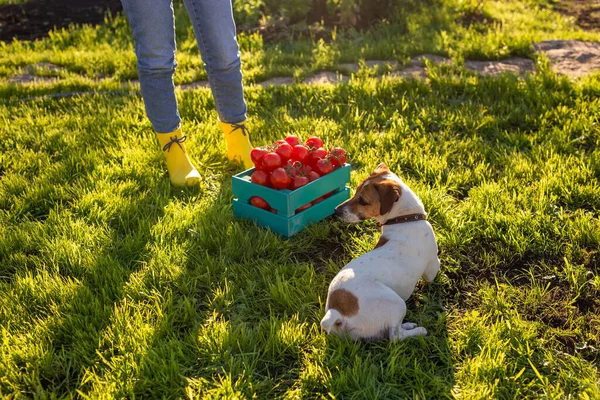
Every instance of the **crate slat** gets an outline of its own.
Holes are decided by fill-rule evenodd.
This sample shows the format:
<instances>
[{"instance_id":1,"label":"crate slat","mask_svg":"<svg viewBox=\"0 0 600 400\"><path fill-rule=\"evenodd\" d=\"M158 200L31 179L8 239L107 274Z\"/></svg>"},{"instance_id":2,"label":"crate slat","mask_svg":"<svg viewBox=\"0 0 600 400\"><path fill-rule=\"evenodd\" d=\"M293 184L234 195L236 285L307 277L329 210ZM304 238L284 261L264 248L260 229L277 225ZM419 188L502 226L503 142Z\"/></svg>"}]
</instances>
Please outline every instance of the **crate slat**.
<instances>
[{"instance_id":1,"label":"crate slat","mask_svg":"<svg viewBox=\"0 0 600 400\"><path fill-rule=\"evenodd\" d=\"M232 190L234 197L233 208L235 217L249 218L261 226L270 228L274 231L288 238L301 230L306 226L325 218L333 213L336 206L349 198L349 189L345 184L350 181L350 164L345 164L332 172L302 187L292 191L286 189L280 190L269 188L252 183L250 178L255 169L253 168L245 171L232 177ZM277 210L277 214L252 206L249 199L254 196L262 197L273 209ZM330 197L298 213L294 211L306 204L331 192L333 193Z\"/></svg>"},{"instance_id":2,"label":"crate slat","mask_svg":"<svg viewBox=\"0 0 600 400\"><path fill-rule=\"evenodd\" d=\"M344 189L324 200L297 214L290 218L283 217L266 210L258 208L237 199L233 199L233 210L236 217L252 220L260 226L267 228L287 238L288 238L299 232L309 225L317 222L333 214L335 207L350 197L350 187L345 187Z\"/></svg>"}]
</instances>

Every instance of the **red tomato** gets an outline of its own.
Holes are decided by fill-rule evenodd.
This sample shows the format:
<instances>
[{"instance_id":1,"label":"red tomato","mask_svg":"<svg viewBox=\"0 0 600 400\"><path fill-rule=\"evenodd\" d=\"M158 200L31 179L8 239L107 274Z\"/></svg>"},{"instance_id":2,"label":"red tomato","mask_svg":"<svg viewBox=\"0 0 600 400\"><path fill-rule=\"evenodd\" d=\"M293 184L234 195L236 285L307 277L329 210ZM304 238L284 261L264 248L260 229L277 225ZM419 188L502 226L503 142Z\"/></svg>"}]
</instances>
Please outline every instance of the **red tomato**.
<instances>
[{"instance_id":1,"label":"red tomato","mask_svg":"<svg viewBox=\"0 0 600 400\"><path fill-rule=\"evenodd\" d=\"M291 145L293 147L299 144L299 139L297 136L293 135L290 135L285 138L285 141Z\"/></svg>"},{"instance_id":2,"label":"red tomato","mask_svg":"<svg viewBox=\"0 0 600 400\"><path fill-rule=\"evenodd\" d=\"M305 163L308 158L310 154L308 149L306 146L302 145L296 145L293 147L292 158L293 160L298 161Z\"/></svg>"},{"instance_id":3,"label":"red tomato","mask_svg":"<svg viewBox=\"0 0 600 400\"><path fill-rule=\"evenodd\" d=\"M322 176L327 174L333 171L334 167L330 160L326 159L319 159L315 166L315 170Z\"/></svg>"},{"instance_id":4,"label":"red tomato","mask_svg":"<svg viewBox=\"0 0 600 400\"><path fill-rule=\"evenodd\" d=\"M283 143L278 145L276 152L280 156L283 161L285 161L289 160L292 156L293 148L289 143L285 142Z\"/></svg>"},{"instance_id":5,"label":"red tomato","mask_svg":"<svg viewBox=\"0 0 600 400\"><path fill-rule=\"evenodd\" d=\"M310 171L308 174L308 176L311 182L315 180L320 178L321 176L320 174L315 171Z\"/></svg>"},{"instance_id":6,"label":"red tomato","mask_svg":"<svg viewBox=\"0 0 600 400\"><path fill-rule=\"evenodd\" d=\"M316 199L312 202L313 205L318 203L324 200L325 198L325 196L322 196Z\"/></svg>"},{"instance_id":7,"label":"red tomato","mask_svg":"<svg viewBox=\"0 0 600 400\"><path fill-rule=\"evenodd\" d=\"M291 179L283 168L280 167L273 170L271 174L270 180L274 188L279 189L283 189L288 188L291 182Z\"/></svg>"},{"instance_id":8,"label":"red tomato","mask_svg":"<svg viewBox=\"0 0 600 400\"><path fill-rule=\"evenodd\" d=\"M327 198L331 196L334 192L335 191L332 191L328 193L323 196L325 198Z\"/></svg>"},{"instance_id":9,"label":"red tomato","mask_svg":"<svg viewBox=\"0 0 600 400\"><path fill-rule=\"evenodd\" d=\"M308 175L313 169L311 166L306 164L307 165L301 165L301 170L304 174Z\"/></svg>"},{"instance_id":10,"label":"red tomato","mask_svg":"<svg viewBox=\"0 0 600 400\"><path fill-rule=\"evenodd\" d=\"M291 168L286 170L286 171L288 174L288 175L292 180L292 182L294 178L297 177L301 176L301 172L299 169L295 168Z\"/></svg>"},{"instance_id":11,"label":"red tomato","mask_svg":"<svg viewBox=\"0 0 600 400\"><path fill-rule=\"evenodd\" d=\"M271 171L282 166L282 160L280 156L276 153L272 152L266 154L262 160L262 165L266 170Z\"/></svg>"},{"instance_id":12,"label":"red tomato","mask_svg":"<svg viewBox=\"0 0 600 400\"><path fill-rule=\"evenodd\" d=\"M278 213L276 209L271 208L268 210L272 213L278 214L276 213Z\"/></svg>"},{"instance_id":13,"label":"red tomato","mask_svg":"<svg viewBox=\"0 0 600 400\"><path fill-rule=\"evenodd\" d=\"M268 186L269 184L269 175L267 172L260 170L255 170L251 176L251 181L254 183L264 186Z\"/></svg>"},{"instance_id":14,"label":"red tomato","mask_svg":"<svg viewBox=\"0 0 600 400\"><path fill-rule=\"evenodd\" d=\"M315 136L311 137L306 141L306 146L310 148L312 147L317 148L319 148L323 146L323 141L319 138Z\"/></svg>"},{"instance_id":15,"label":"red tomato","mask_svg":"<svg viewBox=\"0 0 600 400\"><path fill-rule=\"evenodd\" d=\"M255 148L251 150L250 156L252 161L256 166L260 165L260 164L264 157L268 152L266 149L260 148Z\"/></svg>"},{"instance_id":16,"label":"red tomato","mask_svg":"<svg viewBox=\"0 0 600 400\"><path fill-rule=\"evenodd\" d=\"M283 163L285 164L281 166L284 168L287 168L292 167L294 162L292 160L288 160Z\"/></svg>"},{"instance_id":17,"label":"red tomato","mask_svg":"<svg viewBox=\"0 0 600 400\"><path fill-rule=\"evenodd\" d=\"M307 184L311 181L310 180L307 176L296 176L292 178L291 189L294 190Z\"/></svg>"},{"instance_id":18,"label":"red tomato","mask_svg":"<svg viewBox=\"0 0 600 400\"><path fill-rule=\"evenodd\" d=\"M301 170L300 168L302 164L296 161L288 160L286 164L287 165L283 167L291 178L293 178L302 174Z\"/></svg>"},{"instance_id":19,"label":"red tomato","mask_svg":"<svg viewBox=\"0 0 600 400\"><path fill-rule=\"evenodd\" d=\"M346 163L346 151L343 149L339 147L333 147L329 152L328 157L335 168L343 165Z\"/></svg>"},{"instance_id":20,"label":"red tomato","mask_svg":"<svg viewBox=\"0 0 600 400\"><path fill-rule=\"evenodd\" d=\"M312 151L308 159L308 163L314 167L316 165L317 161L326 157L327 153L325 149L321 147Z\"/></svg>"},{"instance_id":21,"label":"red tomato","mask_svg":"<svg viewBox=\"0 0 600 400\"><path fill-rule=\"evenodd\" d=\"M296 213L298 213L308 208L312 205L312 203L308 203L304 205L295 210Z\"/></svg>"},{"instance_id":22,"label":"red tomato","mask_svg":"<svg viewBox=\"0 0 600 400\"><path fill-rule=\"evenodd\" d=\"M250 204L254 206L263 209L270 209L270 205L262 198L258 196L254 196L250 198Z\"/></svg>"}]
</instances>

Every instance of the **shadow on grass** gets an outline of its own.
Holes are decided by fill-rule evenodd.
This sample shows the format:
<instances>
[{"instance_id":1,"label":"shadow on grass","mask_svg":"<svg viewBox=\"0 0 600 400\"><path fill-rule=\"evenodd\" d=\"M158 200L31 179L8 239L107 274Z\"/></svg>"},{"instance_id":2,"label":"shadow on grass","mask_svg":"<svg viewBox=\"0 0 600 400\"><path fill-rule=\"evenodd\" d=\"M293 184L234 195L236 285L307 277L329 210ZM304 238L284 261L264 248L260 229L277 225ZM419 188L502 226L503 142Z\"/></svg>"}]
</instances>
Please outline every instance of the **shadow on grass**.
<instances>
[{"instance_id":1,"label":"shadow on grass","mask_svg":"<svg viewBox=\"0 0 600 400\"><path fill-rule=\"evenodd\" d=\"M324 337L318 325L321 315L327 285L337 270L351 258L348 239L361 231L359 225L347 225L333 219L317 224L289 239L284 239L249 222L236 220L231 215L231 188L229 175L225 174L212 198L212 203L192 218L189 239L185 241L185 259L164 304L149 346L139 363L141 371L133 391L136 395L173 397L211 393L217 396L240 395L270 398L300 391L306 397L324 396L328 394L394 397L406 397L416 393L429 398L451 398L453 371L445 324L444 298L437 284L420 287L410 301L407 319L425 326L431 332L427 338L401 343L352 343Z\"/></svg>"},{"instance_id":2,"label":"shadow on grass","mask_svg":"<svg viewBox=\"0 0 600 400\"><path fill-rule=\"evenodd\" d=\"M92 371L98 373L103 367L110 369L111 356L116 356L125 349L119 347L118 338L105 339L108 327L125 323L126 315L115 315L116 307L125 300L125 289L131 278L149 262L151 257L150 242L151 230L163 215L160 196L155 189L150 188L119 211L111 225L110 234L111 240L97 257L96 263L80 277L78 289L70 300L70 304L60 312L63 316L59 324L53 327L53 336L48 340L52 345L54 356L61 362L54 362L52 369L42 376L42 386L44 390L61 395L73 394L76 389L85 392L88 388L84 377ZM112 347L113 354L107 354Z\"/></svg>"},{"instance_id":3,"label":"shadow on grass","mask_svg":"<svg viewBox=\"0 0 600 400\"><path fill-rule=\"evenodd\" d=\"M219 181L210 183L219 187L210 195L211 203L189 221L188 236L182 244L185 256L178 275L173 282L162 306L160 320L155 323L156 329L140 362L141 373L133 392L143 397L176 397L210 392L217 396L226 396L238 391L250 397L256 395L269 397L283 394L297 378L302 359L301 346L292 346L280 337L286 329L304 329L305 325L298 315L307 312L311 305L295 308L296 298L287 298L279 285L293 289L293 278L296 272L288 259L287 266L277 249L289 252L291 245L282 238L257 227L252 222L235 220L231 214L231 174L225 173ZM304 278L311 273L307 266L299 278Z\"/></svg>"}]
</instances>

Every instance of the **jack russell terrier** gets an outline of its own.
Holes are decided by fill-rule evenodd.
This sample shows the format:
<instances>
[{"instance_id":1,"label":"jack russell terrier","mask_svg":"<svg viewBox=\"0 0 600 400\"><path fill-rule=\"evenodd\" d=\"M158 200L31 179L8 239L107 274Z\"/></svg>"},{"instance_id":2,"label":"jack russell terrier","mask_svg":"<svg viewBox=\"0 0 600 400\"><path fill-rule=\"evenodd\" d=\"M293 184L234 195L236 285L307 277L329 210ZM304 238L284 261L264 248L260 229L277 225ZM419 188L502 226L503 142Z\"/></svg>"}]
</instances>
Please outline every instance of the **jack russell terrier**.
<instances>
[{"instance_id":1,"label":"jack russell terrier","mask_svg":"<svg viewBox=\"0 0 600 400\"><path fill-rule=\"evenodd\" d=\"M431 225L425 220L426 216L423 204L414 192L384 164L380 164L372 174L359 185L354 196L336 208L335 213L345 222L358 222L372 217L382 226L382 233L375 249L353 260L340 270L329 286L325 312L320 326L329 333L359 339L376 339L403 340L409 337L426 335L426 329L413 323L403 322L407 310L405 302L411 295L421 276L428 282L433 281L440 268L436 239Z\"/></svg>"}]
</instances>

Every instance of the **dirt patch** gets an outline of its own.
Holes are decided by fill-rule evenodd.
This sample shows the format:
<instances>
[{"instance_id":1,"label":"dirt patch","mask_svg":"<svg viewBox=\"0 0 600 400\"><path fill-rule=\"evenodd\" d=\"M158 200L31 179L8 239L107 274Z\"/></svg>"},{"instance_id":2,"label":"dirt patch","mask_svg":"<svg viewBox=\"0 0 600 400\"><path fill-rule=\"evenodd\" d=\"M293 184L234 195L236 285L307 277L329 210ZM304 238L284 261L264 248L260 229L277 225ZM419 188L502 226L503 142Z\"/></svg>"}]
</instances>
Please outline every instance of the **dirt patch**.
<instances>
[{"instance_id":1,"label":"dirt patch","mask_svg":"<svg viewBox=\"0 0 600 400\"><path fill-rule=\"evenodd\" d=\"M332 72L321 72L305 79L303 83L320 85L333 84L347 82L349 78L340 74Z\"/></svg>"},{"instance_id":2,"label":"dirt patch","mask_svg":"<svg viewBox=\"0 0 600 400\"><path fill-rule=\"evenodd\" d=\"M382 67L386 67L395 68L398 66L398 62L394 60L389 61L387 60L365 60L365 65L370 68Z\"/></svg>"},{"instance_id":3,"label":"dirt patch","mask_svg":"<svg viewBox=\"0 0 600 400\"><path fill-rule=\"evenodd\" d=\"M116 13L122 9L120 0L31 0L26 3L0 6L0 41L11 41L15 38L19 40L32 40L46 36L51 29L65 27L72 23L83 24L97 24L102 23L106 12Z\"/></svg>"},{"instance_id":4,"label":"dirt patch","mask_svg":"<svg viewBox=\"0 0 600 400\"><path fill-rule=\"evenodd\" d=\"M555 9L562 14L573 18L576 24L583 29L593 31L600 31L600 2L591 0L559 0L554 4Z\"/></svg>"},{"instance_id":5,"label":"dirt patch","mask_svg":"<svg viewBox=\"0 0 600 400\"><path fill-rule=\"evenodd\" d=\"M63 69L62 67L48 62L41 62L39 63L33 64L24 69L24 73L12 76L7 79L7 83L18 84L26 84L36 82L55 82L58 78L55 76L46 76L45 73L49 73L53 75L59 74Z\"/></svg>"},{"instance_id":6,"label":"dirt patch","mask_svg":"<svg viewBox=\"0 0 600 400\"><path fill-rule=\"evenodd\" d=\"M600 70L600 42L586 42L575 40L549 40L540 42L534 44L534 49L545 54L549 59L551 63L551 67L555 72L573 77L580 77Z\"/></svg>"},{"instance_id":7,"label":"dirt patch","mask_svg":"<svg viewBox=\"0 0 600 400\"><path fill-rule=\"evenodd\" d=\"M579 297L576 301L572 300L573 296L567 284L563 283L549 290L544 297L540 306L535 310L522 310L522 315L528 315L530 319L540 322L552 329L556 340L561 343L563 352L573 355L579 353L591 362L599 356L595 348L597 344L597 335L594 334L600 326L594 314L600 305L596 290ZM591 346L584 351L588 344ZM581 332L581 326L585 328Z\"/></svg>"},{"instance_id":8,"label":"dirt patch","mask_svg":"<svg viewBox=\"0 0 600 400\"><path fill-rule=\"evenodd\" d=\"M184 90L189 90L199 88L199 87L204 88L210 88L210 83L206 80L200 80L202 81L197 81L189 83L178 85L177 86L179 89Z\"/></svg>"},{"instance_id":9,"label":"dirt patch","mask_svg":"<svg viewBox=\"0 0 600 400\"><path fill-rule=\"evenodd\" d=\"M478 72L483 75L493 76L508 72L523 75L527 72L535 72L535 65L533 60L522 58L514 58L500 61L466 61L465 64L468 69Z\"/></svg>"},{"instance_id":10,"label":"dirt patch","mask_svg":"<svg viewBox=\"0 0 600 400\"><path fill-rule=\"evenodd\" d=\"M410 65L421 66L425 66L427 60L433 64L452 64L452 59L443 56L431 54L424 54L419 56L413 57L411 58Z\"/></svg>"},{"instance_id":11,"label":"dirt patch","mask_svg":"<svg viewBox=\"0 0 600 400\"><path fill-rule=\"evenodd\" d=\"M339 64L338 67L339 68L345 72L351 73L355 73L359 71L360 70L360 66L358 64L354 63L341 63L343 64Z\"/></svg>"},{"instance_id":12,"label":"dirt patch","mask_svg":"<svg viewBox=\"0 0 600 400\"><path fill-rule=\"evenodd\" d=\"M264 88L271 86L287 86L292 85L294 81L293 78L289 77L275 77L269 79L265 81L259 82L258 85Z\"/></svg>"},{"instance_id":13,"label":"dirt patch","mask_svg":"<svg viewBox=\"0 0 600 400\"><path fill-rule=\"evenodd\" d=\"M426 66L427 60L432 64L452 64L452 59L438 55L426 54L418 56L412 57L408 65L400 70L392 72L390 75L395 77L412 78L427 78Z\"/></svg>"},{"instance_id":14,"label":"dirt patch","mask_svg":"<svg viewBox=\"0 0 600 400\"><path fill-rule=\"evenodd\" d=\"M393 77L412 78L425 78L427 75L425 68L420 66L409 65L408 67L403 69L399 71L394 71L389 75Z\"/></svg>"},{"instance_id":15,"label":"dirt patch","mask_svg":"<svg viewBox=\"0 0 600 400\"><path fill-rule=\"evenodd\" d=\"M63 71L63 67L53 64L49 62L40 62L30 66L29 68L31 71L40 70L52 72L57 73Z\"/></svg>"},{"instance_id":16,"label":"dirt patch","mask_svg":"<svg viewBox=\"0 0 600 400\"><path fill-rule=\"evenodd\" d=\"M564 329L571 328L568 323L579 317L588 317L593 314L600 304L600 300L596 298L597 293L593 291L579 296L575 301L572 300L574 296L569 287L565 282L561 282L559 285L552 288L546 293L540 306L535 310L531 310L530 314L536 319L553 328L557 328Z\"/></svg>"},{"instance_id":17,"label":"dirt patch","mask_svg":"<svg viewBox=\"0 0 600 400\"><path fill-rule=\"evenodd\" d=\"M38 82L52 83L56 81L56 78L40 76L28 73L24 73L26 74L15 75L8 78L7 82L13 84L28 84Z\"/></svg>"}]
</instances>

